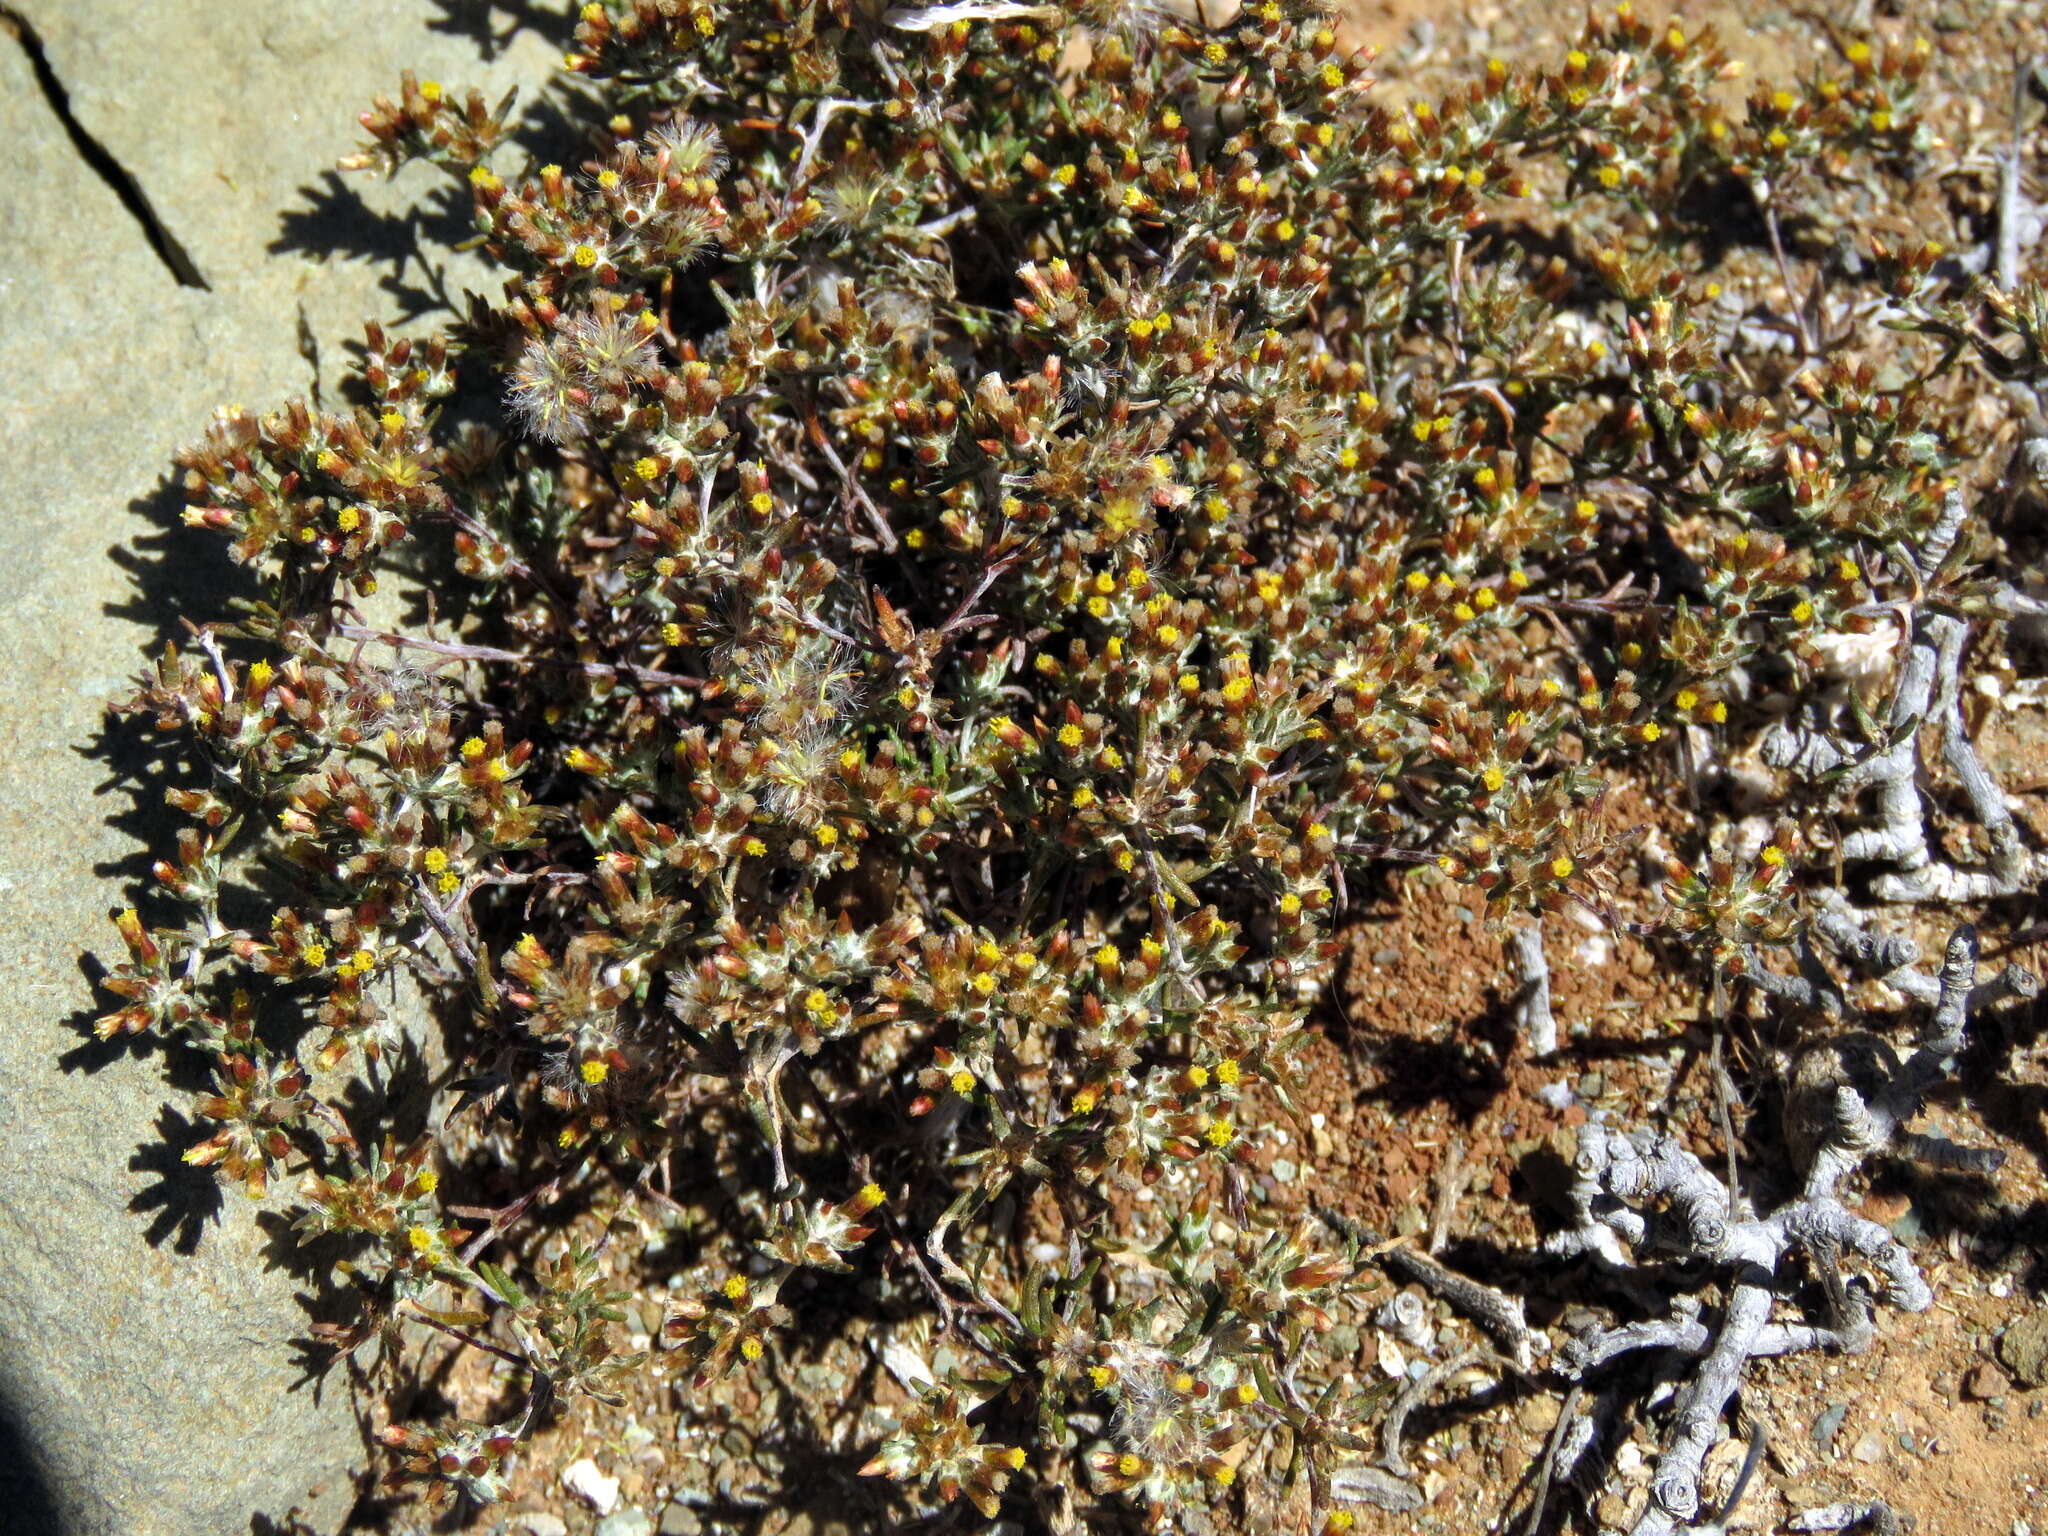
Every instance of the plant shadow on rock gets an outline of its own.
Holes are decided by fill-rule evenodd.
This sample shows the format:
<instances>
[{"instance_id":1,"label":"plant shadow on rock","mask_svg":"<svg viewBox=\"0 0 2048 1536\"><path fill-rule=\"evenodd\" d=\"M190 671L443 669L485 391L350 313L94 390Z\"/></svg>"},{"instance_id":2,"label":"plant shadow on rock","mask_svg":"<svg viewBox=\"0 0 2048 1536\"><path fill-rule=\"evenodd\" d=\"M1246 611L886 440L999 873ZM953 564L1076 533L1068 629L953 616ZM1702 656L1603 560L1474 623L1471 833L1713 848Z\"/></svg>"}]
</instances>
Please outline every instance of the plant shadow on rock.
<instances>
[{"instance_id":1,"label":"plant shadow on rock","mask_svg":"<svg viewBox=\"0 0 2048 1536\"><path fill-rule=\"evenodd\" d=\"M330 169L317 182L298 189L302 205L281 215L279 235L265 248L272 255L302 254L325 260L336 257L390 266L377 285L395 306L387 319L401 325L434 313L455 311L458 303L447 287L445 265L429 259L429 251L443 251L465 239L472 230L467 207L454 185L441 185L408 204L402 215L373 211L355 184ZM406 283L407 267L415 269L417 282Z\"/></svg>"},{"instance_id":2,"label":"plant shadow on rock","mask_svg":"<svg viewBox=\"0 0 2048 1536\"><path fill-rule=\"evenodd\" d=\"M441 15L427 22L429 31L464 38L475 44L480 59L488 64L522 31L533 31L557 53L565 51L572 43L574 30L570 8L551 3L535 3L531 0L433 0ZM501 27L496 23L500 14L508 19Z\"/></svg>"},{"instance_id":3,"label":"plant shadow on rock","mask_svg":"<svg viewBox=\"0 0 2048 1536\"><path fill-rule=\"evenodd\" d=\"M186 1257L196 1253L207 1224L218 1220L224 1207L222 1186L211 1170L185 1163L184 1153L204 1138L204 1127L167 1104L162 1107L156 1122L157 1137L139 1144L128 1166L132 1172L155 1174L156 1182L137 1193L128 1204L132 1212L151 1216L144 1237L151 1247L160 1248L168 1241L176 1253Z\"/></svg>"}]
</instances>

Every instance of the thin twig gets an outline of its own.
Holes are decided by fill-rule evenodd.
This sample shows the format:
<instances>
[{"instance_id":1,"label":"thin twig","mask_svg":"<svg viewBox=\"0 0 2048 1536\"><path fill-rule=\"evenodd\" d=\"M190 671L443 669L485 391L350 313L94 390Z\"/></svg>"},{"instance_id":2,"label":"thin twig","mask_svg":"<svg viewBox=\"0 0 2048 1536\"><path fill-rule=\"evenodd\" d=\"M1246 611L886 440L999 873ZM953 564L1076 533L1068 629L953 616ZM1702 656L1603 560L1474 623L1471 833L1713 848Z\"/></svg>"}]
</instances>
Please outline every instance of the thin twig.
<instances>
[{"instance_id":1,"label":"thin twig","mask_svg":"<svg viewBox=\"0 0 2048 1536\"><path fill-rule=\"evenodd\" d=\"M576 670L593 677L629 678L648 685L699 688L705 687L705 679L632 664L589 661L573 658L523 653L490 646L441 642L345 623L336 625L333 632L343 638L427 652L456 660L524 666L545 666Z\"/></svg>"},{"instance_id":2,"label":"thin twig","mask_svg":"<svg viewBox=\"0 0 2048 1536\"><path fill-rule=\"evenodd\" d=\"M1523 1527L1523 1536L1537 1536L1563 1441L1585 1391L1583 1384L1574 1382L1566 1396L1538 1466L1527 1519Z\"/></svg>"}]
</instances>

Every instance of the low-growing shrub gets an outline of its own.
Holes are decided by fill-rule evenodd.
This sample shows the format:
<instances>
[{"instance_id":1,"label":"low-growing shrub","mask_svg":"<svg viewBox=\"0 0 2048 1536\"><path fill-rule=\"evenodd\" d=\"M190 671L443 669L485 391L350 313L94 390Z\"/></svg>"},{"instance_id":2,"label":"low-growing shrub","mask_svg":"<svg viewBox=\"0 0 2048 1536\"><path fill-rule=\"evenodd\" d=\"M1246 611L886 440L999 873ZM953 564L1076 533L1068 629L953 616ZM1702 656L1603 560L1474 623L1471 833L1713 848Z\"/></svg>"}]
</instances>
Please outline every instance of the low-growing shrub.
<instances>
[{"instance_id":1,"label":"low-growing shrub","mask_svg":"<svg viewBox=\"0 0 2048 1536\"><path fill-rule=\"evenodd\" d=\"M1128 1504L1160 1523L1243 1519L1281 1495L1338 1531L1367 1476L1380 1391L1324 1348L1333 1308L1373 1280L1360 1244L1253 1197L1245 1149L1291 1113L1300 1045L1356 886L1432 861L1510 928L1574 906L1604 917L1639 851L1590 813L1620 773L1699 776L1776 730L1784 794L1760 824L1709 810L1669 882L1664 935L1726 990L1808 932L1801 883L1850 869L1948 900L2028 889L2038 870L1996 787L1939 813L1923 797L1919 730L1955 715L1961 633L2022 601L1978 571L1987 543L1970 476L2006 409L1978 380L2039 377L2043 290L1976 282L1940 243L1891 221L1833 252L1796 237L1844 196L1906 189L1932 150L1919 113L1930 50L1908 38L1847 40L1811 77L1741 93L1713 36L1619 7L1558 58L1492 61L1447 94L1391 103L1324 13L1268 0L1214 23L1140 3L617 0L583 6L567 66L600 132L557 164L523 165L500 106L412 76L370 112L358 168L426 162L457 179L504 286L441 334L400 341L372 324L343 409L223 410L181 460L193 510L264 582L264 602L169 647L132 707L200 751L208 776L167 790L190 824L124 936L102 1032L173 1036L217 1063L188 1157L259 1194L282 1178L303 1236L343 1239L358 1314L321 1337L408 1376L443 1349L483 1348L514 1364L518 1398L501 1421L389 1428L393 1478L488 1501L512 1452L569 1397L610 1398L647 1357L620 1351L630 1253L534 1229L548 1203L710 1215L657 1340L697 1380L760 1369L863 1308L929 1330L891 1354L866 1463L919 1508L959 1499L1074 1530ZM452 1071L430 1131L409 1139L370 1105L406 1034L398 976L424 997ZM403 618L363 602L390 575ZM1817 276L1782 305L1788 262ZM1926 651L1917 697L1891 686Z\"/></svg>"}]
</instances>

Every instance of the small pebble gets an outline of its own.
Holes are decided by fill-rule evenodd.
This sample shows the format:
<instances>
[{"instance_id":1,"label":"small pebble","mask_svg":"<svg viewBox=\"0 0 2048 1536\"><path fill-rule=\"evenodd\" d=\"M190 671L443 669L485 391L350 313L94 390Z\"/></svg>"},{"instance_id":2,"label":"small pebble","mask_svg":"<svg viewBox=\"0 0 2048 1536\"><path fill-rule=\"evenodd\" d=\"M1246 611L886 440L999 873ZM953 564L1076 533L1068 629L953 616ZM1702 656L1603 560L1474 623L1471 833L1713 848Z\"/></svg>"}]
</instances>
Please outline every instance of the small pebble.
<instances>
[{"instance_id":1,"label":"small pebble","mask_svg":"<svg viewBox=\"0 0 2048 1536\"><path fill-rule=\"evenodd\" d=\"M604 1474L591 1459L586 1457L571 1464L562 1473L562 1485L601 1516L609 1515L617 1507L619 1496L619 1480Z\"/></svg>"},{"instance_id":2,"label":"small pebble","mask_svg":"<svg viewBox=\"0 0 2048 1536\"><path fill-rule=\"evenodd\" d=\"M514 1517L509 1524L509 1529L516 1536L568 1536L568 1526L560 1517L550 1512L541 1511L522 1514Z\"/></svg>"},{"instance_id":3,"label":"small pebble","mask_svg":"<svg viewBox=\"0 0 2048 1536\"><path fill-rule=\"evenodd\" d=\"M1856 1461L1867 1464L1875 1464L1883 1459L1885 1450L1882 1438L1874 1432L1869 1432L1859 1438L1852 1449L1851 1454Z\"/></svg>"},{"instance_id":4,"label":"small pebble","mask_svg":"<svg viewBox=\"0 0 2048 1536\"><path fill-rule=\"evenodd\" d=\"M1975 1401L1987 1401L2002 1395L2005 1389L2005 1378L1997 1368L1987 1362L1981 1362L1971 1367L1965 1374L1962 1383L1962 1394L1965 1399Z\"/></svg>"},{"instance_id":5,"label":"small pebble","mask_svg":"<svg viewBox=\"0 0 2048 1536\"><path fill-rule=\"evenodd\" d=\"M655 1523L651 1516L638 1509L626 1509L618 1512L600 1521L595 1529L595 1536L655 1536Z\"/></svg>"},{"instance_id":6,"label":"small pebble","mask_svg":"<svg viewBox=\"0 0 2048 1536\"><path fill-rule=\"evenodd\" d=\"M1812 1431L1812 1437L1817 1447L1823 1451L1827 1451L1846 1418L1849 1406L1844 1403L1831 1403L1815 1420Z\"/></svg>"}]
</instances>

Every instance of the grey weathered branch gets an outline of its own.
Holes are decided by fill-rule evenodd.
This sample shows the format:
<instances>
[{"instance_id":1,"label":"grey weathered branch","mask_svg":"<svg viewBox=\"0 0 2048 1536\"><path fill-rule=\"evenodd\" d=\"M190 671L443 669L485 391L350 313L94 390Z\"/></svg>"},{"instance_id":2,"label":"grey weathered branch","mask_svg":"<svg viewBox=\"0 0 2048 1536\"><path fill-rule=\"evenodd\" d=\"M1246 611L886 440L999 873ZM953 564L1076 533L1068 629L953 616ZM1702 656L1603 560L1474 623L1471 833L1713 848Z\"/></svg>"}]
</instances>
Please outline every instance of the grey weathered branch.
<instances>
[{"instance_id":1,"label":"grey weathered branch","mask_svg":"<svg viewBox=\"0 0 2048 1536\"><path fill-rule=\"evenodd\" d=\"M1516 1369L1526 1371L1533 1367L1534 1347L1520 1300L1452 1270L1426 1254L1406 1245L1382 1247L1379 1236L1353 1219L1329 1208L1318 1207L1318 1214L1335 1231L1366 1249L1380 1249L1371 1260L1396 1281L1418 1286L1470 1320L1493 1339Z\"/></svg>"},{"instance_id":2,"label":"grey weathered branch","mask_svg":"<svg viewBox=\"0 0 2048 1536\"><path fill-rule=\"evenodd\" d=\"M1882 1226L1850 1213L1836 1193L1841 1180L1871 1155L1886 1152L1973 1171L1995 1171L2003 1156L1907 1129L1929 1093L1955 1066L1971 1001L1987 994L1976 982L1978 943L1966 924L1948 942L1939 974L1911 990L1930 997L1930 1017L1913 1052L1903 1061L1877 1036L1853 1032L1818 1041L1793 1063L1785 1113L1788 1143L1803 1183L1799 1195L1761 1217L1730 1209L1729 1189L1676 1137L1588 1124L1580 1132L1572 1199L1576 1222L1545 1243L1553 1254L1588 1253L1621 1270L1664 1254L1709 1264L1727 1276L1728 1292L1718 1317L1710 1320L1696 1298L1682 1297L1669 1317L1591 1331L1560 1351L1564 1369L1579 1377L1633 1350L1662 1349L1699 1360L1679 1398L1635 1536L1714 1531L1724 1518L1701 1517L1700 1473L1749 1360L1813 1349L1854 1352L1869 1346L1874 1302L1917 1313L1934 1300L1909 1251ZM1803 1260L1821 1279L1830 1314L1823 1323L1773 1320L1773 1311L1789 1295L1795 1260ZM1828 941L1872 967L1897 976L1906 948L1837 924ZM1861 1258L1871 1278L1845 1273L1843 1255ZM1814 989L1806 977L1779 978L1787 990Z\"/></svg>"},{"instance_id":3,"label":"grey weathered branch","mask_svg":"<svg viewBox=\"0 0 2048 1536\"><path fill-rule=\"evenodd\" d=\"M1975 752L1961 708L1961 668L1969 631L1967 620L1917 600L1887 606L1907 633L1884 722L1885 744L1863 755L1847 742L1835 711L1818 702L1767 734L1760 748L1765 762L1814 780L1833 774L1840 794L1874 789L1877 820L1844 836L1839 851L1845 860L1878 862L1892 866L1872 880L1872 891L1881 901L1964 903L2017 894L2042 879L2044 861L2024 844L2003 792ZM1930 847L1922 782L1926 774L1919 742L1923 726L1939 727L1942 754L1988 844L1985 867L1967 868L1938 861ZM1953 549L1966 515L1960 491L1950 492L1937 523L1915 550L1903 551L1920 583L1932 578Z\"/></svg>"},{"instance_id":4,"label":"grey weathered branch","mask_svg":"<svg viewBox=\"0 0 2048 1536\"><path fill-rule=\"evenodd\" d=\"M1516 960L1520 988L1515 1005L1516 1019L1531 1055L1540 1058L1554 1054L1558 1048L1558 1032L1551 1001L1550 975L1545 954L1540 922L1513 930L1509 944Z\"/></svg>"}]
</instances>

